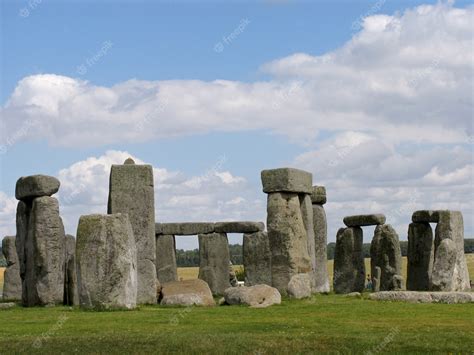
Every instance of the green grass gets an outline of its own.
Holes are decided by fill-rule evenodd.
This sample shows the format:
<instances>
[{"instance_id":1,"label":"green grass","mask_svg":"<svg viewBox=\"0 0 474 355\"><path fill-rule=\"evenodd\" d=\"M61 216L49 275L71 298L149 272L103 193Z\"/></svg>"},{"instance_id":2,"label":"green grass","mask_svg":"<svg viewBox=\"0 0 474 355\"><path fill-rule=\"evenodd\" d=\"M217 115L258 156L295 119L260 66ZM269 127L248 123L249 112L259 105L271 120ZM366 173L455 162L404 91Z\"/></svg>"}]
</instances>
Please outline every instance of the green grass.
<instances>
[{"instance_id":1,"label":"green grass","mask_svg":"<svg viewBox=\"0 0 474 355\"><path fill-rule=\"evenodd\" d=\"M210 308L171 308L156 306L147 306L134 311L93 312L63 307L49 308L17 308L0 311L0 321L3 326L0 335L0 348L2 353L34 352L47 353L152 353L204 353L221 354L236 353L259 354L288 353L339 352L344 353L374 351L397 353L417 352L430 353L471 353L474 348L474 306L468 305L387 303L334 295L324 296L319 295L307 300L286 300L280 305L264 309L254 309L238 306L225 306Z\"/></svg>"}]
</instances>

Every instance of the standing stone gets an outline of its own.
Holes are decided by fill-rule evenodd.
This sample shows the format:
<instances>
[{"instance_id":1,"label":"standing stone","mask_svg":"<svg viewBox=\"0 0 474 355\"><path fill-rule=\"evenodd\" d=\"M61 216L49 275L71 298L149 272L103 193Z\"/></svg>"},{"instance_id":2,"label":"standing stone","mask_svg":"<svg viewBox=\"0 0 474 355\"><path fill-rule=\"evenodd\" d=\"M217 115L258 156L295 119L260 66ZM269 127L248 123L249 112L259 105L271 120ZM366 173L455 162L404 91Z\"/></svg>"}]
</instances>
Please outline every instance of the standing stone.
<instances>
[{"instance_id":1,"label":"standing stone","mask_svg":"<svg viewBox=\"0 0 474 355\"><path fill-rule=\"evenodd\" d=\"M28 223L31 211L31 203L28 204L20 200L17 206L16 221L16 228L17 232L16 239L16 246L18 259L19 263L20 277L22 281L22 303L27 304L26 295L27 297L26 286L26 243L28 232Z\"/></svg>"},{"instance_id":2,"label":"standing stone","mask_svg":"<svg viewBox=\"0 0 474 355\"><path fill-rule=\"evenodd\" d=\"M439 220L435 232L435 252L432 276L432 290L441 291L463 291L470 290L470 280L464 250L464 230L462 213L458 211L438 211ZM439 249L445 239L450 239L453 243L444 244L442 248ZM452 282L447 282L446 278L448 274L452 274ZM454 264L452 264L452 253L456 254Z\"/></svg>"},{"instance_id":3,"label":"standing stone","mask_svg":"<svg viewBox=\"0 0 474 355\"><path fill-rule=\"evenodd\" d=\"M15 237L8 236L3 239L2 244L2 251L4 256L6 260L7 265L4 273L3 296L3 301L20 301L22 297L22 284L20 274L20 268L15 243Z\"/></svg>"},{"instance_id":4,"label":"standing stone","mask_svg":"<svg viewBox=\"0 0 474 355\"><path fill-rule=\"evenodd\" d=\"M198 236L199 242L200 265L198 278L208 283L209 286L213 294L223 295L226 288L231 287L229 280L229 266L230 258L227 235L224 233L212 233L210 234L201 234Z\"/></svg>"},{"instance_id":5,"label":"standing stone","mask_svg":"<svg viewBox=\"0 0 474 355\"><path fill-rule=\"evenodd\" d=\"M307 244L308 252L311 263L311 270L309 276L310 281L311 285L311 289L316 293L316 275L315 234L315 230L313 216L313 210L311 198L311 195L307 194L300 194L300 206L305 229L306 229L307 239Z\"/></svg>"},{"instance_id":6,"label":"standing stone","mask_svg":"<svg viewBox=\"0 0 474 355\"><path fill-rule=\"evenodd\" d=\"M394 282L394 276L398 281L401 274L402 259L399 238L396 232L391 225L387 224L376 226L370 250L371 258L371 273L374 274L377 266L381 268L380 289L382 291L398 290L399 281ZM397 286L397 290L393 288Z\"/></svg>"},{"instance_id":7,"label":"standing stone","mask_svg":"<svg viewBox=\"0 0 474 355\"><path fill-rule=\"evenodd\" d=\"M312 208L313 212L313 218L315 241L315 285L314 292L325 293L329 292L330 288L327 265L327 220L325 211L323 205L313 204Z\"/></svg>"},{"instance_id":8,"label":"standing stone","mask_svg":"<svg viewBox=\"0 0 474 355\"><path fill-rule=\"evenodd\" d=\"M408 261L407 270L407 290L420 291L429 291L434 257L433 231L429 223L410 223L408 231L408 246L407 257Z\"/></svg>"},{"instance_id":9,"label":"standing stone","mask_svg":"<svg viewBox=\"0 0 474 355\"><path fill-rule=\"evenodd\" d=\"M271 285L272 281L271 274L271 255L268 234L265 232L258 232L250 234L244 234L243 239L243 260L245 275L245 286L251 286L261 284Z\"/></svg>"},{"instance_id":10,"label":"standing stone","mask_svg":"<svg viewBox=\"0 0 474 355\"><path fill-rule=\"evenodd\" d=\"M378 266L375 267L375 272L372 272L372 280L373 284L372 287L374 292L379 292L380 290L381 271L381 268Z\"/></svg>"},{"instance_id":11,"label":"standing stone","mask_svg":"<svg viewBox=\"0 0 474 355\"><path fill-rule=\"evenodd\" d=\"M156 270L158 279L161 284L167 283L169 282L178 281L176 258L175 241L175 235L156 235Z\"/></svg>"},{"instance_id":12,"label":"standing stone","mask_svg":"<svg viewBox=\"0 0 474 355\"><path fill-rule=\"evenodd\" d=\"M363 238L363 230L359 227L339 228L336 239L336 243L334 263L334 276L333 280L334 286L334 291L337 293L341 293L362 292L365 287L365 269L364 258L362 250Z\"/></svg>"},{"instance_id":13,"label":"standing stone","mask_svg":"<svg viewBox=\"0 0 474 355\"><path fill-rule=\"evenodd\" d=\"M79 288L79 299L81 307L97 309L112 309L121 308L132 309L136 307L137 299L137 252L131 224L126 214L96 215L80 216L77 233L76 256L77 277Z\"/></svg>"},{"instance_id":14,"label":"standing stone","mask_svg":"<svg viewBox=\"0 0 474 355\"><path fill-rule=\"evenodd\" d=\"M75 251L76 247L76 241L74 237L70 235L66 235L66 245L65 252L66 250L65 263L65 269L64 292L64 305L68 305L73 306L79 305L79 300L77 280Z\"/></svg>"},{"instance_id":15,"label":"standing stone","mask_svg":"<svg viewBox=\"0 0 474 355\"><path fill-rule=\"evenodd\" d=\"M275 192L268 195L267 212L267 224L270 248L272 256L271 262L272 266L272 286L278 289L282 295L287 295L287 286L293 276L302 273L310 273L312 269L311 260L308 251L308 239L300 206L299 196L295 193L285 193Z\"/></svg>"},{"instance_id":16,"label":"standing stone","mask_svg":"<svg viewBox=\"0 0 474 355\"><path fill-rule=\"evenodd\" d=\"M135 165L133 160L127 160L127 164L121 165L113 165L111 169L110 178L108 209L108 214L123 213L128 213L133 230L137 248L138 284L138 295L137 302L141 304L151 304L156 303L156 279L157 281L155 261L156 256L155 225L154 192L153 170L151 165Z\"/></svg>"}]
</instances>

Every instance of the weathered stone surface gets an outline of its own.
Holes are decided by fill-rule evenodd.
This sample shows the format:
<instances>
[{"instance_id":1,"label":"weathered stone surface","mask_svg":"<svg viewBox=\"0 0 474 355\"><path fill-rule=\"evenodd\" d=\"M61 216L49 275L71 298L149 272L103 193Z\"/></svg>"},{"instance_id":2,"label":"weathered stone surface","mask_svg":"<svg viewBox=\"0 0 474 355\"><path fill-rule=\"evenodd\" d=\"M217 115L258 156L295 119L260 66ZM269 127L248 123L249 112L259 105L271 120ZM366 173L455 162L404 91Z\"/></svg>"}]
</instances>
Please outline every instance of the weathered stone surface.
<instances>
[{"instance_id":1,"label":"weathered stone surface","mask_svg":"<svg viewBox=\"0 0 474 355\"><path fill-rule=\"evenodd\" d=\"M334 276L333 280L334 286L334 291L337 293L341 293L362 292L365 287L365 269L364 258L362 250L363 238L363 230L359 227L339 228L336 239L336 243L334 263Z\"/></svg>"},{"instance_id":2,"label":"weathered stone surface","mask_svg":"<svg viewBox=\"0 0 474 355\"><path fill-rule=\"evenodd\" d=\"M254 308L264 308L272 305L281 303L281 295L277 289L267 285L255 285L250 287L241 287L229 288L225 290L224 295L226 303L230 305L240 305L238 304L248 305Z\"/></svg>"},{"instance_id":3,"label":"weathered stone surface","mask_svg":"<svg viewBox=\"0 0 474 355\"><path fill-rule=\"evenodd\" d=\"M7 266L4 272L3 295L3 300L20 301L22 298L22 284L20 274L20 269L18 257L16 249L15 241L15 237L11 236L8 236L3 239L2 244L2 251L4 256L6 260Z\"/></svg>"},{"instance_id":4,"label":"weathered stone surface","mask_svg":"<svg viewBox=\"0 0 474 355\"><path fill-rule=\"evenodd\" d=\"M450 304L459 303L474 303L474 292L428 292L406 291L384 291L370 294L368 299L380 301L401 301L415 303L446 303Z\"/></svg>"},{"instance_id":5,"label":"weathered stone surface","mask_svg":"<svg viewBox=\"0 0 474 355\"><path fill-rule=\"evenodd\" d=\"M300 203L300 207L302 215L304 226L306 231L307 239L307 244L308 254L310 259L311 267L309 274L311 285L311 289L314 290L316 289L316 268L315 231L313 217L313 210L312 206L311 197L308 193L299 195Z\"/></svg>"},{"instance_id":6,"label":"weathered stone surface","mask_svg":"<svg viewBox=\"0 0 474 355\"><path fill-rule=\"evenodd\" d=\"M132 309L136 307L137 299L137 252L132 227L127 214L97 215L80 216L77 234L76 253L77 273L80 305L84 308L103 309L112 309L121 308ZM153 280L154 297L156 303L156 281Z\"/></svg>"},{"instance_id":7,"label":"weathered stone surface","mask_svg":"<svg viewBox=\"0 0 474 355\"><path fill-rule=\"evenodd\" d=\"M407 289L415 291L429 291L434 258L434 245L433 232L429 223L410 223L408 231L408 244L407 259L408 263L407 268Z\"/></svg>"},{"instance_id":8,"label":"weathered stone surface","mask_svg":"<svg viewBox=\"0 0 474 355\"><path fill-rule=\"evenodd\" d=\"M215 232L215 224L210 222L187 222L183 223L161 223L161 233L171 235L190 235L209 234Z\"/></svg>"},{"instance_id":9,"label":"weathered stone surface","mask_svg":"<svg viewBox=\"0 0 474 355\"><path fill-rule=\"evenodd\" d=\"M0 310L5 310L10 309L16 306L16 303L12 302L3 302L5 303L0 303Z\"/></svg>"},{"instance_id":10,"label":"weathered stone surface","mask_svg":"<svg viewBox=\"0 0 474 355\"><path fill-rule=\"evenodd\" d=\"M288 284L287 291L288 296L292 298L299 299L310 297L312 288L310 274L298 274L293 276Z\"/></svg>"},{"instance_id":11,"label":"weathered stone surface","mask_svg":"<svg viewBox=\"0 0 474 355\"><path fill-rule=\"evenodd\" d=\"M388 291L401 289L398 287L400 279L398 277L394 279L396 275L400 276L401 274L402 259L398 234L396 232L391 225L387 224L376 226L370 249L371 261L371 272L373 275L376 271L375 267L380 267L381 271L380 286L380 291Z\"/></svg>"},{"instance_id":12,"label":"weathered stone surface","mask_svg":"<svg viewBox=\"0 0 474 355\"><path fill-rule=\"evenodd\" d=\"M415 223L438 223L439 219L439 216L438 211L428 210L418 210L420 211L415 211L412 215L412 221Z\"/></svg>"},{"instance_id":13,"label":"weathered stone surface","mask_svg":"<svg viewBox=\"0 0 474 355\"><path fill-rule=\"evenodd\" d=\"M75 251L76 247L76 241L74 237L70 235L66 235L65 240L66 250L65 263L65 270L64 293L64 304L74 306L79 304L79 300L77 280Z\"/></svg>"},{"instance_id":14,"label":"weathered stone surface","mask_svg":"<svg viewBox=\"0 0 474 355\"><path fill-rule=\"evenodd\" d=\"M263 186L263 192L267 193L280 192L287 192L311 194L312 192L312 174L302 170L290 168L281 168L279 169L263 170L261 174L261 178Z\"/></svg>"},{"instance_id":15,"label":"weathered stone surface","mask_svg":"<svg viewBox=\"0 0 474 355\"><path fill-rule=\"evenodd\" d=\"M197 280L175 281L162 284L162 296L161 305L177 305L190 306L194 305L201 306L214 306L215 302L213 298L212 293L207 283L203 280L195 279Z\"/></svg>"},{"instance_id":16,"label":"weathered stone surface","mask_svg":"<svg viewBox=\"0 0 474 355\"><path fill-rule=\"evenodd\" d=\"M438 211L439 219L435 232L435 252L433 269L432 274L432 290L447 291L461 291L470 290L470 280L464 250L464 230L462 213L458 211ZM453 241L454 245L445 245L440 249L444 239L449 239ZM453 267L452 263L452 248L454 248L455 259ZM448 282L445 278L452 273L452 282Z\"/></svg>"},{"instance_id":17,"label":"weathered stone surface","mask_svg":"<svg viewBox=\"0 0 474 355\"><path fill-rule=\"evenodd\" d=\"M44 196L50 196L54 194L59 190L60 184L59 180L54 177L43 175L31 175L33 176L22 177L18 180L16 184L15 195L16 199L21 200L31 200L32 198Z\"/></svg>"},{"instance_id":18,"label":"weathered stone surface","mask_svg":"<svg viewBox=\"0 0 474 355\"><path fill-rule=\"evenodd\" d=\"M352 292L344 295L346 296L344 297L358 298L362 298L362 296L360 292Z\"/></svg>"},{"instance_id":19,"label":"weathered stone surface","mask_svg":"<svg viewBox=\"0 0 474 355\"><path fill-rule=\"evenodd\" d=\"M245 273L245 286L251 286L259 284L264 284L271 285L272 281L271 268L271 254L268 235L267 232L256 232L258 233L244 234L243 239L243 262Z\"/></svg>"},{"instance_id":20,"label":"weathered stone surface","mask_svg":"<svg viewBox=\"0 0 474 355\"><path fill-rule=\"evenodd\" d=\"M239 221L241 222L236 222L221 222L215 223L214 228L214 232L219 233L254 233L264 231L265 227L264 222Z\"/></svg>"},{"instance_id":21,"label":"weathered stone surface","mask_svg":"<svg viewBox=\"0 0 474 355\"><path fill-rule=\"evenodd\" d=\"M344 224L349 227L369 226L372 225L381 225L385 223L386 219L385 215L381 214L369 214L367 215L360 215L348 216L343 219Z\"/></svg>"},{"instance_id":22,"label":"weathered stone surface","mask_svg":"<svg viewBox=\"0 0 474 355\"><path fill-rule=\"evenodd\" d=\"M17 211L17 250L20 262L20 275L22 279L22 301L24 306L63 304L65 263L65 235L63 223L59 215L59 203L54 197L43 196L26 203L20 202Z\"/></svg>"},{"instance_id":23,"label":"weathered stone surface","mask_svg":"<svg viewBox=\"0 0 474 355\"><path fill-rule=\"evenodd\" d=\"M330 291L329 277L327 267L327 220L325 211L323 205L312 205L313 216L313 220L315 240L315 283L314 292L325 293Z\"/></svg>"},{"instance_id":24,"label":"weathered stone surface","mask_svg":"<svg viewBox=\"0 0 474 355\"><path fill-rule=\"evenodd\" d=\"M156 240L156 265L157 277L161 284L167 283L178 280L177 271L176 257L175 242L175 235L157 235Z\"/></svg>"},{"instance_id":25,"label":"weathered stone surface","mask_svg":"<svg viewBox=\"0 0 474 355\"><path fill-rule=\"evenodd\" d=\"M230 259L227 234L222 233L214 233L210 234L202 234L198 235L199 243L200 265L198 278L207 282L213 294L218 294L222 295L227 288L231 286L229 280L229 274L228 270Z\"/></svg>"},{"instance_id":26,"label":"weathered stone surface","mask_svg":"<svg viewBox=\"0 0 474 355\"><path fill-rule=\"evenodd\" d=\"M380 290L381 271L381 268L377 266L375 268L375 272L373 272L372 277L372 290L375 292L379 292Z\"/></svg>"},{"instance_id":27,"label":"weathered stone surface","mask_svg":"<svg viewBox=\"0 0 474 355\"><path fill-rule=\"evenodd\" d=\"M287 286L293 276L300 273L310 273L312 268L311 261L308 252L308 239L304 224L298 195L294 193L280 193L276 192L268 195L267 212L267 226L269 239L269 243L272 256L271 262L272 266L272 286L277 288L282 295L287 295Z\"/></svg>"},{"instance_id":28,"label":"weathered stone surface","mask_svg":"<svg viewBox=\"0 0 474 355\"><path fill-rule=\"evenodd\" d=\"M313 186L311 195L311 199L313 204L323 205L327 202L326 189L324 186Z\"/></svg>"},{"instance_id":29,"label":"weathered stone surface","mask_svg":"<svg viewBox=\"0 0 474 355\"><path fill-rule=\"evenodd\" d=\"M155 260L156 256L154 192L153 170L151 165L145 165L125 164L123 165L113 165L111 169L110 178L108 209L108 214L123 213L127 213L132 226L137 250L137 265L138 285L137 302L140 304L151 304L156 303L156 271Z\"/></svg>"}]
</instances>

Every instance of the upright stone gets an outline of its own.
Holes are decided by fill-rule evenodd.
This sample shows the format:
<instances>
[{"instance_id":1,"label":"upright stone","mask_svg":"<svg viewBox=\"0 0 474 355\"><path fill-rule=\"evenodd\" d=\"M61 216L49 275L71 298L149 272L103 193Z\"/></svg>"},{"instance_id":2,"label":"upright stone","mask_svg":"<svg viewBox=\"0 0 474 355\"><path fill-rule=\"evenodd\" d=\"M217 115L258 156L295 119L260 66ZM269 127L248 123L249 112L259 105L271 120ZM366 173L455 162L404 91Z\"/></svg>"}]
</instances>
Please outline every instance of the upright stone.
<instances>
[{"instance_id":1,"label":"upright stone","mask_svg":"<svg viewBox=\"0 0 474 355\"><path fill-rule=\"evenodd\" d=\"M96 215L80 216L77 233L76 254L77 274L79 289L79 299L81 307L96 309L132 309L136 307L137 299L137 252L131 224L126 214ZM155 288L155 280L153 284Z\"/></svg>"},{"instance_id":2,"label":"upright stone","mask_svg":"<svg viewBox=\"0 0 474 355\"><path fill-rule=\"evenodd\" d=\"M380 290L381 271L381 268L378 266L375 267L375 272L372 272L372 280L373 284L372 287L374 292L379 292Z\"/></svg>"},{"instance_id":3,"label":"upright stone","mask_svg":"<svg viewBox=\"0 0 474 355\"><path fill-rule=\"evenodd\" d=\"M149 165L137 165L130 159L123 165L113 165L111 169L110 179L108 209L108 214L123 213L128 213L133 230L137 248L138 286L138 292L137 301L141 304L151 304L156 303L156 279L157 281L155 261L156 256L154 194L153 168Z\"/></svg>"},{"instance_id":4,"label":"upright stone","mask_svg":"<svg viewBox=\"0 0 474 355\"><path fill-rule=\"evenodd\" d=\"M258 232L250 234L244 234L243 239L243 260L245 275L245 286L251 286L261 284L271 285L272 281L271 274L271 255L268 234L265 232Z\"/></svg>"},{"instance_id":5,"label":"upright stone","mask_svg":"<svg viewBox=\"0 0 474 355\"><path fill-rule=\"evenodd\" d=\"M175 239L175 235L156 235L156 270L158 279L161 284L167 283L169 282L178 281L176 260Z\"/></svg>"},{"instance_id":6,"label":"upright stone","mask_svg":"<svg viewBox=\"0 0 474 355\"><path fill-rule=\"evenodd\" d=\"M365 287L365 269L364 258L362 250L363 238L363 230L359 227L339 228L336 239L336 243L334 263L334 278L333 276L334 290L337 293L341 293L362 292Z\"/></svg>"},{"instance_id":7,"label":"upright stone","mask_svg":"<svg viewBox=\"0 0 474 355\"><path fill-rule=\"evenodd\" d=\"M313 216L313 210L311 198L311 195L307 194L300 194L300 206L305 229L306 229L307 240L307 244L308 252L311 264L311 270L309 274L309 278L311 286L312 291L316 292L316 272L317 268L316 263L316 259L315 234L315 230Z\"/></svg>"},{"instance_id":8,"label":"upright stone","mask_svg":"<svg viewBox=\"0 0 474 355\"><path fill-rule=\"evenodd\" d=\"M410 223L408 231L408 246L407 257L408 261L407 270L407 290L418 291L429 291L430 287L430 283L433 265L434 255L433 232L430 224L425 222L426 223Z\"/></svg>"},{"instance_id":9,"label":"upright stone","mask_svg":"<svg viewBox=\"0 0 474 355\"><path fill-rule=\"evenodd\" d=\"M435 251L431 289L437 291L461 291L470 290L470 280L464 250L464 236L463 217L461 212L457 211L437 211L439 219L435 232ZM452 274L452 282L447 282L449 281L445 278ZM451 240L453 242L442 244L445 239ZM454 264L453 258L454 253Z\"/></svg>"},{"instance_id":10,"label":"upright stone","mask_svg":"<svg viewBox=\"0 0 474 355\"><path fill-rule=\"evenodd\" d=\"M6 260L7 265L4 273L3 296L3 301L20 301L22 297L22 284L20 274L20 267L15 244L15 237L8 236L3 239L2 244L2 251L4 256Z\"/></svg>"},{"instance_id":11,"label":"upright stone","mask_svg":"<svg viewBox=\"0 0 474 355\"><path fill-rule=\"evenodd\" d=\"M16 245L17 253L19 264L20 276L22 284L22 302L25 306L27 303L26 274L26 242L28 234L28 223L31 211L31 203L28 204L20 200L17 206L16 219L16 228L17 232L16 239Z\"/></svg>"},{"instance_id":12,"label":"upright stone","mask_svg":"<svg viewBox=\"0 0 474 355\"><path fill-rule=\"evenodd\" d=\"M313 204L312 208L313 212L313 218L315 241L315 285L314 292L326 293L330 291L327 263L327 220L325 211L323 206L318 204Z\"/></svg>"},{"instance_id":13,"label":"upright stone","mask_svg":"<svg viewBox=\"0 0 474 355\"><path fill-rule=\"evenodd\" d=\"M79 300L77 280L75 251L76 247L76 241L74 237L70 235L66 235L66 244L65 269L64 292L64 305L68 305L73 306L79 305Z\"/></svg>"},{"instance_id":14,"label":"upright stone","mask_svg":"<svg viewBox=\"0 0 474 355\"><path fill-rule=\"evenodd\" d=\"M199 274L198 278L208 283L212 293L222 295L227 288L231 286L229 280L229 268L230 258L227 235L224 233L213 233L209 234L201 234L198 236L199 242L199 249L200 261Z\"/></svg>"},{"instance_id":15,"label":"upright stone","mask_svg":"<svg viewBox=\"0 0 474 355\"><path fill-rule=\"evenodd\" d=\"M391 225L387 224L376 226L370 250L371 258L371 272L374 276L376 272L376 267L380 267L381 271L380 284L380 291L386 291L399 290L401 286L399 281L401 277L401 270L402 264L400 244L398 235Z\"/></svg>"}]
</instances>

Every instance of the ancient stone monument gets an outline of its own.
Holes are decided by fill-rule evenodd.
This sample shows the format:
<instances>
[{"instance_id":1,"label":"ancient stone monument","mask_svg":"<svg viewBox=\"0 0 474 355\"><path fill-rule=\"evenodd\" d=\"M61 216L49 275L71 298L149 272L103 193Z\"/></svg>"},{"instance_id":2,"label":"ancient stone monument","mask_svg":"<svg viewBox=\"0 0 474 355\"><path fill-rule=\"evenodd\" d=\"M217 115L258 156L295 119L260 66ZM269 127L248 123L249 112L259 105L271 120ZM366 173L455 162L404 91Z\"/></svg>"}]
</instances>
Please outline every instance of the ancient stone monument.
<instances>
[{"instance_id":1,"label":"ancient stone monument","mask_svg":"<svg viewBox=\"0 0 474 355\"><path fill-rule=\"evenodd\" d=\"M245 286L251 286L261 284L271 285L272 281L271 274L271 255L269 241L267 232L257 232L253 233L246 233L243 237L243 261L245 273Z\"/></svg>"},{"instance_id":2,"label":"ancient stone monument","mask_svg":"<svg viewBox=\"0 0 474 355\"><path fill-rule=\"evenodd\" d=\"M8 236L3 238L2 245L2 251L4 256L6 260L7 266L4 272L3 297L3 301L20 301L22 298L22 283L21 281L19 263L15 243L15 237L11 236Z\"/></svg>"},{"instance_id":3,"label":"ancient stone monument","mask_svg":"<svg viewBox=\"0 0 474 355\"><path fill-rule=\"evenodd\" d=\"M327 267L327 220L325 211L323 206L327 201L326 194L326 190L324 186L313 186L311 197L312 205L315 246L315 281L313 291L321 293L326 293L330 291L328 272Z\"/></svg>"},{"instance_id":4,"label":"ancient stone monument","mask_svg":"<svg viewBox=\"0 0 474 355\"><path fill-rule=\"evenodd\" d=\"M128 213L133 230L137 248L138 266L138 303L143 304L151 304L156 303L156 284L157 280L155 263L156 253L155 226L154 191L153 169L151 165L136 165L133 160L129 158L125 161L124 165L112 165L110 176L108 207L108 214L123 213Z\"/></svg>"},{"instance_id":5,"label":"ancient stone monument","mask_svg":"<svg viewBox=\"0 0 474 355\"><path fill-rule=\"evenodd\" d=\"M414 291L426 291L430 290L431 277L434 259L434 243L433 232L429 222L420 222L422 221L410 223L408 230L408 245L407 258L408 262L407 271L407 289Z\"/></svg>"},{"instance_id":6,"label":"ancient stone monument","mask_svg":"<svg viewBox=\"0 0 474 355\"><path fill-rule=\"evenodd\" d=\"M99 309L118 309L122 308L131 309L136 307L137 301L137 251L132 227L127 214L119 214L107 215L89 215L80 217L77 233L76 256L78 288L80 306L84 308ZM156 302L156 289L155 291L155 304Z\"/></svg>"},{"instance_id":7,"label":"ancient stone monument","mask_svg":"<svg viewBox=\"0 0 474 355\"><path fill-rule=\"evenodd\" d=\"M77 283L76 262L76 241L74 237L70 235L66 235L66 246L65 250L66 254L65 259L65 269L64 292L64 305L68 305L72 306L79 305L78 287Z\"/></svg>"},{"instance_id":8,"label":"ancient stone monument","mask_svg":"<svg viewBox=\"0 0 474 355\"><path fill-rule=\"evenodd\" d=\"M16 244L22 282L22 302L24 306L49 305L62 304L64 299L64 286L66 243L64 228L59 212L58 200L50 196L58 191L60 184L56 178L43 175L34 175L21 178L17 181L15 195L20 202L18 203L16 220L17 226Z\"/></svg>"},{"instance_id":9,"label":"ancient stone monument","mask_svg":"<svg viewBox=\"0 0 474 355\"><path fill-rule=\"evenodd\" d=\"M175 236L167 234L160 234L156 236L156 270L158 279L161 284L179 280L178 279L177 272L176 258L175 241Z\"/></svg>"}]
</instances>

